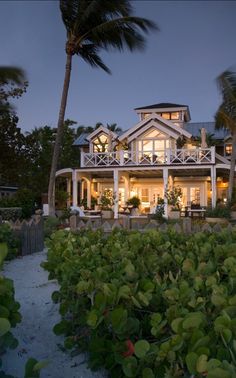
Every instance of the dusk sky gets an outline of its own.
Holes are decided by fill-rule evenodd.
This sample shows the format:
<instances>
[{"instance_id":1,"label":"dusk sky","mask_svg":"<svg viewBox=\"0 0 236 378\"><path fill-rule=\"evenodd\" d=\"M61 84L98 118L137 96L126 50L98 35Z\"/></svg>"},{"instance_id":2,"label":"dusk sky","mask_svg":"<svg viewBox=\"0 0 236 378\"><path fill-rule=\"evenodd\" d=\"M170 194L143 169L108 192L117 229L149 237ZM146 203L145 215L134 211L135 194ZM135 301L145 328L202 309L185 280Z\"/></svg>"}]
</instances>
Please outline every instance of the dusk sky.
<instances>
[{"instance_id":1,"label":"dusk sky","mask_svg":"<svg viewBox=\"0 0 236 378\"><path fill-rule=\"evenodd\" d=\"M128 53L102 53L102 57L111 70L113 75L108 75L100 69L93 69L75 55L73 65L66 117L78 122L78 125L93 125L97 122L116 123L125 130L134 125L139 120L133 108L163 102L170 102L189 105L192 122L212 121L220 101L220 97L215 79L221 72L236 63L236 46L235 42L236 30L236 1L132 1L135 14L156 21L161 31L147 35L147 47L144 52ZM56 126L64 74L66 56L64 48L66 36L65 28L61 19L58 1L0 1L0 33L1 65L18 65L26 71L29 82L29 87L26 94L16 102L19 125L25 132L44 125Z\"/></svg>"}]
</instances>

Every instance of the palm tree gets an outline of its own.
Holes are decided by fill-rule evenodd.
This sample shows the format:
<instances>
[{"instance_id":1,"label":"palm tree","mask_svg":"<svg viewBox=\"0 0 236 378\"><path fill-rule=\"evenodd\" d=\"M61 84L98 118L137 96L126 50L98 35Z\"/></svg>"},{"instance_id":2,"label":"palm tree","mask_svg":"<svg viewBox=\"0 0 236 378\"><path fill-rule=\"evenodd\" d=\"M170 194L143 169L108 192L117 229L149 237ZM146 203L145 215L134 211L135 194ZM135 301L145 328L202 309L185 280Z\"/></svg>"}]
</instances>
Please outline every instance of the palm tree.
<instances>
[{"instance_id":1,"label":"palm tree","mask_svg":"<svg viewBox=\"0 0 236 378\"><path fill-rule=\"evenodd\" d=\"M27 85L25 72L21 68L13 66L0 66L0 115L7 113L14 108L9 103L9 98L17 98L21 96L26 90Z\"/></svg>"},{"instance_id":2,"label":"palm tree","mask_svg":"<svg viewBox=\"0 0 236 378\"><path fill-rule=\"evenodd\" d=\"M146 19L132 16L132 9L129 0L60 0L60 7L63 21L67 31L66 52L67 57L63 89L57 127L57 133L52 160L48 191L49 211L49 215L54 215L55 209L54 210L55 197L54 192L55 176L58 162L60 147L63 131L63 124L68 94L71 71L72 58L75 54L84 60L93 67L97 67L103 69L106 73L111 73L109 69L102 60L99 54L102 49L109 50L115 49L122 51L126 46L130 51L143 49L145 45L145 37L142 35L152 29L158 29L154 23Z\"/></svg>"},{"instance_id":3,"label":"palm tree","mask_svg":"<svg viewBox=\"0 0 236 378\"><path fill-rule=\"evenodd\" d=\"M223 72L217 79L217 82L221 91L222 97L222 102L217 111L215 118L215 123L216 129L223 128L227 129L230 131L232 138L232 151L231 158L229 179L228 198L228 202L231 202L234 184L235 165L236 153L236 72L233 68Z\"/></svg>"},{"instance_id":4,"label":"palm tree","mask_svg":"<svg viewBox=\"0 0 236 378\"><path fill-rule=\"evenodd\" d=\"M115 133L120 133L122 130L122 128L118 127L116 123L108 124L107 122L107 128L111 131Z\"/></svg>"}]
</instances>

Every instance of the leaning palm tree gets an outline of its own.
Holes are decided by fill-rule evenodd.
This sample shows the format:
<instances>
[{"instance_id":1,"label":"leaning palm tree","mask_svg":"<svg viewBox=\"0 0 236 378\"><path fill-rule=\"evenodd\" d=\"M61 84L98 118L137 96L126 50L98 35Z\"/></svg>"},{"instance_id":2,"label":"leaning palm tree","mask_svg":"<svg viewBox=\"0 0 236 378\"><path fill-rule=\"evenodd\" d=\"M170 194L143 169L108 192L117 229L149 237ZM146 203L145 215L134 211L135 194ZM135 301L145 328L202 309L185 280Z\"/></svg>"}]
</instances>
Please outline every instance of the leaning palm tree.
<instances>
[{"instance_id":1,"label":"leaning palm tree","mask_svg":"<svg viewBox=\"0 0 236 378\"><path fill-rule=\"evenodd\" d=\"M108 124L107 122L107 128L111 131L115 133L120 133L122 130L122 128L118 127L116 123Z\"/></svg>"},{"instance_id":2,"label":"leaning palm tree","mask_svg":"<svg viewBox=\"0 0 236 378\"><path fill-rule=\"evenodd\" d=\"M77 55L93 67L102 68L105 72L110 73L109 69L102 60L99 54L102 49L108 50L114 49L122 51L126 47L131 51L144 48L145 44L145 39L143 34L152 29L158 29L154 23L146 19L132 16L132 8L128 0L60 0L60 7L63 21L67 31L67 39L65 48L67 57L65 75L57 128L57 133L52 160L48 191L49 211L50 215L54 215L55 210L54 205L55 202L54 197L55 176L59 157L60 146L63 132L63 124L67 100L71 72L72 56Z\"/></svg>"},{"instance_id":3,"label":"leaning palm tree","mask_svg":"<svg viewBox=\"0 0 236 378\"><path fill-rule=\"evenodd\" d=\"M218 84L221 91L222 97L222 102L217 111L215 118L215 123L216 129L223 128L228 129L231 134L232 138L232 150L230 168L229 179L228 198L228 202L231 202L234 184L235 167L236 151L236 70L233 68L223 72L217 79Z\"/></svg>"}]
</instances>

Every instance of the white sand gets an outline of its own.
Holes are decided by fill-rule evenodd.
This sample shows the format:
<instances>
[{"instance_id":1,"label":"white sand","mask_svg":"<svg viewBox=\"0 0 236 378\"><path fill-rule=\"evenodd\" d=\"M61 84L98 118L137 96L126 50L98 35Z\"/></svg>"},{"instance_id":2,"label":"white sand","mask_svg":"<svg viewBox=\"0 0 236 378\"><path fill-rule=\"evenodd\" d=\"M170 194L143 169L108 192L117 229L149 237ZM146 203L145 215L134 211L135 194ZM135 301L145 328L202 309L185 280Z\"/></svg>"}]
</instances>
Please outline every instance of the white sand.
<instances>
[{"instance_id":1,"label":"white sand","mask_svg":"<svg viewBox=\"0 0 236 378\"><path fill-rule=\"evenodd\" d=\"M46 260L46 251L16 259L5 263L4 268L4 275L14 280L15 292L15 298L21 305L20 311L22 316L22 320L13 331L13 333L19 342L17 349L13 350L9 350L2 357L3 363L2 370L19 378L24 378L24 365L28 358L31 357L41 360L49 359L50 363L46 368L42 369L40 377L45 378L51 377L56 378L101 378L106 376L105 374L92 372L87 369L87 361L85 355L81 355L71 358L69 353L62 352L58 346L63 345L63 337L57 336L52 331L54 325L60 321L60 316L58 312L58 305L54 304L51 299L51 293L59 288L55 280L48 281L48 273L40 267L40 263Z\"/></svg>"}]
</instances>

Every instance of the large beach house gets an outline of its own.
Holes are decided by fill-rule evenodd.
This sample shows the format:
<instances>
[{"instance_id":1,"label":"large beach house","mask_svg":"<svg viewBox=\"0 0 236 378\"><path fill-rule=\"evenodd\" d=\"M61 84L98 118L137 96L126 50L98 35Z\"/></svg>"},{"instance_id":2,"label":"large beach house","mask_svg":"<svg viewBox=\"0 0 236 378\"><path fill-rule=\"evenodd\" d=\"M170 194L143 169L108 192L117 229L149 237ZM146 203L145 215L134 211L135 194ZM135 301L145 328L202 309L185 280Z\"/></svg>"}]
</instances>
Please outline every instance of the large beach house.
<instances>
[{"instance_id":1,"label":"large beach house","mask_svg":"<svg viewBox=\"0 0 236 378\"><path fill-rule=\"evenodd\" d=\"M91 208L91 197L97 198L98 202L104 190L108 189L112 190L114 198L114 217L118 219L120 207L131 197L136 195L141 199L141 213L149 213L157 202L158 197L164 198L164 192L167 187L180 186L182 190L182 205L187 206L192 203L198 204L203 207L211 205L215 207L217 200L226 201L232 144L230 134L225 130L215 130L214 122L198 123L191 123L189 107L185 105L166 103L159 103L152 105L139 107L135 109L139 118L138 123L120 135L110 131L106 127L101 126L89 134L82 134L74 143L75 147L80 149L80 163L78 167L59 170L56 175L66 177L67 181L67 190L71 197L72 206L78 206L82 199L86 199L88 208ZM209 134L214 140L214 145L207 145ZM168 207L165 198L165 211L167 216Z\"/></svg>"}]
</instances>

